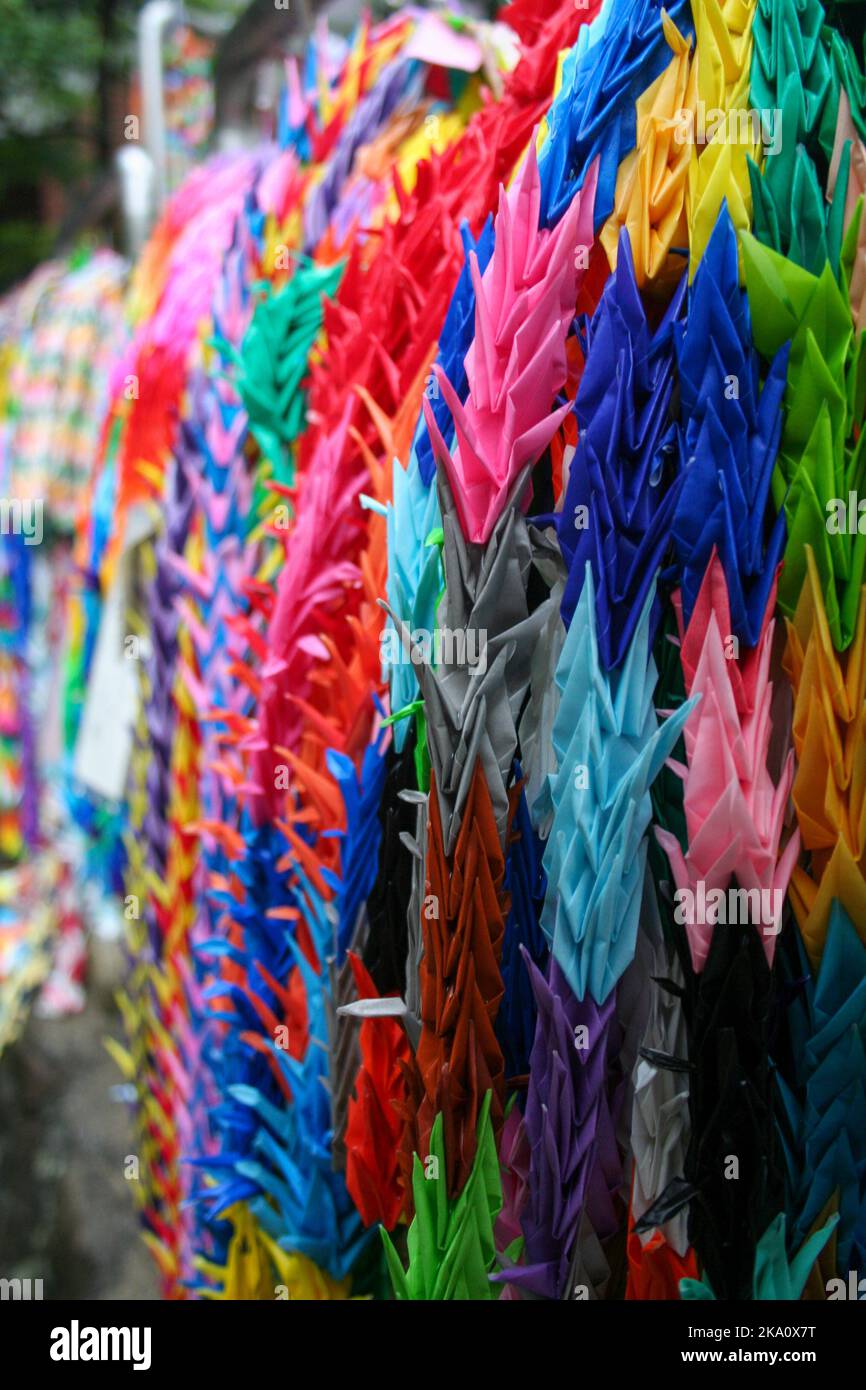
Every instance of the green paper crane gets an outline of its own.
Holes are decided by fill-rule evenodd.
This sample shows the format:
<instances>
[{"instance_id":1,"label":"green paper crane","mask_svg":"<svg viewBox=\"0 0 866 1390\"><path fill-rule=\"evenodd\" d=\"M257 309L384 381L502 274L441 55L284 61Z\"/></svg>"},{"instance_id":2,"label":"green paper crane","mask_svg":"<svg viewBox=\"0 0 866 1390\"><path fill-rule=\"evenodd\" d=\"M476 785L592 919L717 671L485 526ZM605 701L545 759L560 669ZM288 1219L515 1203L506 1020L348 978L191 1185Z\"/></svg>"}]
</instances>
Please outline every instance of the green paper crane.
<instances>
[{"instance_id":1,"label":"green paper crane","mask_svg":"<svg viewBox=\"0 0 866 1390\"><path fill-rule=\"evenodd\" d=\"M851 118L862 139L866 137L862 67L851 44L828 23L820 0L758 0L752 29L753 45L750 78L752 108L773 116L772 139L762 169L748 159L753 206L753 230L758 239L817 276L827 260L838 274L850 161L850 143L842 152L832 201L825 199L823 181L827 164L833 153L841 94L844 87Z\"/></svg>"},{"instance_id":2,"label":"green paper crane","mask_svg":"<svg viewBox=\"0 0 866 1390\"><path fill-rule=\"evenodd\" d=\"M275 290L271 285L256 307L239 352L233 354L239 370L236 385L248 413L250 428L277 482L290 486L295 479L291 446L306 424L306 392L301 386L308 373L309 353L321 330L323 319L322 298L334 296L344 268L341 263L324 268L303 261L287 284Z\"/></svg>"},{"instance_id":3,"label":"green paper crane","mask_svg":"<svg viewBox=\"0 0 866 1390\"><path fill-rule=\"evenodd\" d=\"M845 282L841 286L827 261L819 275L814 275L742 232L740 239L756 349L769 361L783 344L790 341L782 438L773 481L774 503L786 511L788 540L779 588L779 605L786 615L792 617L807 573L806 545L813 548L831 633L836 650L845 650L854 637L860 591L866 575L866 535L847 521L849 494L866 495L866 433L862 429L866 399L866 335L855 336ZM844 275L850 248L847 237L841 255L840 274ZM844 506L845 525L837 520Z\"/></svg>"},{"instance_id":4,"label":"green paper crane","mask_svg":"<svg viewBox=\"0 0 866 1390\"><path fill-rule=\"evenodd\" d=\"M456 1199L448 1200L442 1114L437 1115L431 1131L429 1155L424 1160L414 1155L412 1184L415 1212L408 1234L409 1268L405 1271L386 1229L380 1230L396 1298L401 1301L458 1301L499 1299L501 1290L488 1279L495 1265L494 1224L502 1204L501 1179L490 1115L491 1092L486 1093L477 1125L477 1150L473 1167L464 1189Z\"/></svg>"}]
</instances>

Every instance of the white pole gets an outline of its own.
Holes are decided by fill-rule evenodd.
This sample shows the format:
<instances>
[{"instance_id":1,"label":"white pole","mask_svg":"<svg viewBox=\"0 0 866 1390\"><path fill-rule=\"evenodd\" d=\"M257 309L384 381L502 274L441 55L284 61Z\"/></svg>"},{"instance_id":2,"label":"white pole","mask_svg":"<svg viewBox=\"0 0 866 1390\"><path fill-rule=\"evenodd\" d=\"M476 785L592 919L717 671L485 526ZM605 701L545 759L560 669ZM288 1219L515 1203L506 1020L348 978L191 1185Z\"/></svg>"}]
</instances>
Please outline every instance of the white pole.
<instances>
[{"instance_id":1,"label":"white pole","mask_svg":"<svg viewBox=\"0 0 866 1390\"><path fill-rule=\"evenodd\" d=\"M157 216L162 211L167 191L167 156L163 80L163 44L166 28L181 17L180 6L172 0L150 0L140 12L138 24L138 43L141 86L144 142L152 161L153 169L154 201Z\"/></svg>"}]
</instances>

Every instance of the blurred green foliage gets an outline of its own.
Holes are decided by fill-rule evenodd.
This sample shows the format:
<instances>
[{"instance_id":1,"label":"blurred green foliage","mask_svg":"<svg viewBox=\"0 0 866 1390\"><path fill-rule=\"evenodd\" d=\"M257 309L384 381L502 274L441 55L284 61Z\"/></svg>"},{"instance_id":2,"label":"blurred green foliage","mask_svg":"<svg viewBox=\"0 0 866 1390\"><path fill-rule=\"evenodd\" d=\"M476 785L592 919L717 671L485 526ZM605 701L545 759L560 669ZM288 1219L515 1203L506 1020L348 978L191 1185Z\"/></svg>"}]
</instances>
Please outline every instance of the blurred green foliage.
<instances>
[{"instance_id":1,"label":"blurred green foliage","mask_svg":"<svg viewBox=\"0 0 866 1390\"><path fill-rule=\"evenodd\" d=\"M0 0L0 287L23 275L50 251L54 231L43 221L43 192L47 179L68 187L86 184L110 165L110 152L118 137L110 128L112 91L126 81L134 53L135 0Z\"/></svg>"},{"instance_id":2,"label":"blurred green foliage","mask_svg":"<svg viewBox=\"0 0 866 1390\"><path fill-rule=\"evenodd\" d=\"M113 153L123 140L122 115L127 109L129 82L134 69L136 19L144 0L0 0L0 290L20 278L51 251L57 228L46 225L44 207L46 185L55 180L67 190L70 207L80 206L100 179L111 174ZM243 8L244 0L194 0L194 10L230 15Z\"/></svg>"}]
</instances>

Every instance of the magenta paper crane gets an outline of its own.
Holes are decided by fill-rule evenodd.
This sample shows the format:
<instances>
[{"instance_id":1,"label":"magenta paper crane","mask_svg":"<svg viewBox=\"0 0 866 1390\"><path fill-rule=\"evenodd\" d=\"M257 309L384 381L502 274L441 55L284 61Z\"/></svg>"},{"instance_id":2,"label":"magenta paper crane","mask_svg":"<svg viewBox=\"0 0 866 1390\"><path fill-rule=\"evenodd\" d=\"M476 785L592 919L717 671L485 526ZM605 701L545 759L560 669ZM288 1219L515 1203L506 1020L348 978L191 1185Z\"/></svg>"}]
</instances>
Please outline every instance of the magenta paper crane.
<instances>
[{"instance_id":1,"label":"magenta paper crane","mask_svg":"<svg viewBox=\"0 0 866 1390\"><path fill-rule=\"evenodd\" d=\"M495 226L495 250L482 277L475 252L470 252L470 271L475 292L475 338L464 359L470 395L463 406L440 365L433 367L454 421L457 443L453 458L444 442L428 400L423 401L425 417L436 455L447 471L465 535L473 542L486 543L510 495L537 459L572 406L570 401L551 412L550 405L567 380L566 337L575 313L576 296L593 242L593 208L597 174L596 163L555 230L539 230L541 188L533 139L516 182L507 194L502 188Z\"/></svg>"}]
</instances>

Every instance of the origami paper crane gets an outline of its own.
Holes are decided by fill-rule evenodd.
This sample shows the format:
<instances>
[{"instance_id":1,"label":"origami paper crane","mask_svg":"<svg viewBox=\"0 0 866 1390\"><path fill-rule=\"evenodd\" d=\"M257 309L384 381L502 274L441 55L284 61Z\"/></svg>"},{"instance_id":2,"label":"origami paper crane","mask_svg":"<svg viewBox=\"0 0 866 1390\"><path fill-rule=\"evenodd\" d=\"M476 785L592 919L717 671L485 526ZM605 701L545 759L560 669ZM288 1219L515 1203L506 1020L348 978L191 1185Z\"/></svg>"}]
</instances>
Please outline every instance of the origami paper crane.
<instances>
[{"instance_id":1,"label":"origami paper crane","mask_svg":"<svg viewBox=\"0 0 866 1390\"><path fill-rule=\"evenodd\" d=\"M510 1250L519 1251L523 1243L521 1221L529 1193L530 1150L523 1113L513 1098L505 1117L500 1147L500 1164L502 1187L502 1205L496 1223L494 1234L499 1263L508 1262ZM515 1293L511 1286L506 1286L500 1296L500 1301L514 1301Z\"/></svg>"},{"instance_id":2,"label":"origami paper crane","mask_svg":"<svg viewBox=\"0 0 866 1390\"><path fill-rule=\"evenodd\" d=\"M579 281L577 248L592 245L591 213L595 187L594 172L554 232L538 231L541 190L534 145L530 145L519 180L507 195L503 189L494 228L495 246L487 269L482 277L474 251L469 254L475 294L475 339L464 360L470 393L464 406L439 364L433 370L452 415L458 444L453 460L439 429L429 401L424 402L425 417L437 459L447 471L465 536L472 542L487 543L507 498L522 493L525 469L538 458L569 406L545 413L566 378L565 335L572 318Z\"/></svg>"},{"instance_id":3,"label":"origami paper crane","mask_svg":"<svg viewBox=\"0 0 866 1390\"><path fill-rule=\"evenodd\" d=\"M782 1200L772 1109L772 1084L767 1045L771 976L759 938L750 925L729 925L726 930L715 932L702 973L687 975L683 1004L688 1027L688 1057L694 1061L689 1083L690 1139L680 1191L675 1184L666 1215L673 1215L677 1204L689 1203L688 1236L707 1279L720 1298L747 1298L751 1289L759 1241L775 1213L781 1212ZM736 1182L725 1174L739 1173ZM660 1224L654 1211L651 1224Z\"/></svg>"},{"instance_id":4,"label":"origami paper crane","mask_svg":"<svg viewBox=\"0 0 866 1390\"><path fill-rule=\"evenodd\" d=\"M405 994L407 981L410 923L420 928L423 886L417 904L417 912L410 908L413 886L413 858L406 848L405 836L411 841L416 822L417 811L400 793L416 790L415 751L411 740L398 756L393 748L386 751L381 803L381 836L375 881L366 901L367 933L363 951L363 963L380 994Z\"/></svg>"},{"instance_id":5,"label":"origami paper crane","mask_svg":"<svg viewBox=\"0 0 866 1390\"><path fill-rule=\"evenodd\" d=\"M503 990L499 964L508 902L503 886L504 858L481 763L475 764L460 830L452 854L446 852L435 776L431 782L426 894L423 921L423 956L420 963L420 1007L422 1028L416 1055L423 1091L411 1131L407 1135L416 1154L424 1152L438 1111L443 1115L446 1166L442 1176L450 1196L456 1196L467 1183L476 1157L475 1140L483 1105L488 1108L495 1134L501 1127L503 1111L504 1059L493 1029Z\"/></svg>"},{"instance_id":6,"label":"origami paper crane","mask_svg":"<svg viewBox=\"0 0 866 1390\"><path fill-rule=\"evenodd\" d=\"M621 228L627 228L636 282L641 287L660 275L672 246L682 247L688 238L685 217L686 188L692 147L690 140L683 138L683 126L686 116L694 117L699 66L692 61L691 44L683 37L666 14L662 15L663 32L673 54L666 68L636 101L637 131L635 148L625 156L617 172L614 210L599 236L613 271L616 267ZM686 268L680 259L679 274Z\"/></svg>"},{"instance_id":7,"label":"origami paper crane","mask_svg":"<svg viewBox=\"0 0 866 1390\"><path fill-rule=\"evenodd\" d=\"M606 1083L608 1054L613 1050L611 1031L614 1003L613 995L599 1008L589 996L583 1003L573 996L554 958L547 981L523 951L538 1006L538 1021L532 1056L525 1124L531 1151L528 1198L521 1218L525 1235L524 1262L499 1277L539 1297L556 1298L564 1293L583 1212L602 1235L612 1234L617 1224L613 1198L621 1182L621 1169Z\"/></svg>"},{"instance_id":8,"label":"origami paper crane","mask_svg":"<svg viewBox=\"0 0 866 1390\"><path fill-rule=\"evenodd\" d=\"M862 718L865 679L863 653L866 630L866 604L860 603L854 640L844 657L834 650L814 555L807 553L808 574L793 622L789 622L785 666L795 693L792 732L799 763L792 790L804 848L810 852L810 867L798 865L793 872L790 897L813 969L820 963L833 904L844 905L854 922L860 924L866 899L863 871L864 842L859 769L863 755Z\"/></svg>"},{"instance_id":9,"label":"origami paper crane","mask_svg":"<svg viewBox=\"0 0 866 1390\"><path fill-rule=\"evenodd\" d=\"M640 95L658 78L671 59L660 12L632 0L612 0L602 11L599 38L591 37L564 73L562 88L548 115L548 135L540 157L542 218L545 226L557 225L597 158L599 165L594 211L595 227L600 227L613 212L617 172L624 158L636 144L636 103ZM676 1L666 12L669 21L687 38L692 32L689 7Z\"/></svg>"},{"instance_id":10,"label":"origami paper crane","mask_svg":"<svg viewBox=\"0 0 866 1390\"><path fill-rule=\"evenodd\" d=\"M490 1097L488 1093L480 1107L475 1145L475 1157L470 1176L456 1200L448 1196L444 1172L446 1164L442 1117L438 1115L431 1130L428 1154L414 1158L412 1179L415 1215L408 1234L409 1271L405 1271L385 1229L381 1234L397 1300L455 1300L496 1298L496 1289L487 1279L495 1260L493 1229L502 1199L498 1164L490 1115Z\"/></svg>"},{"instance_id":11,"label":"origami paper crane","mask_svg":"<svg viewBox=\"0 0 866 1390\"><path fill-rule=\"evenodd\" d=\"M525 950L535 966L544 972L550 950L540 927L539 918L546 887L541 865L541 846L533 830L525 794L522 790L512 826L512 840L506 860L505 887L510 897L511 907L505 926L501 967L504 995L495 1026L504 1057L506 1078L528 1074L531 1050L535 1033L536 1008L530 980L520 953ZM519 774L515 782L520 785Z\"/></svg>"},{"instance_id":12,"label":"origami paper crane","mask_svg":"<svg viewBox=\"0 0 866 1390\"><path fill-rule=\"evenodd\" d=\"M436 628L435 611L439 601L442 579L439 552L432 539L441 525L436 488L425 485L417 452L414 448L407 470L396 459L393 466L393 497L387 508L388 546L388 571L387 594L390 616L386 628L396 637L398 628L405 624L409 631L431 632ZM386 673L389 678L392 709L395 713L408 707L417 697L419 688L414 665L407 657L404 643L398 640L399 659L388 663ZM394 725L397 749L403 749L409 725L402 720Z\"/></svg>"},{"instance_id":13,"label":"origami paper crane","mask_svg":"<svg viewBox=\"0 0 866 1390\"><path fill-rule=\"evenodd\" d=\"M697 1283L697 1270L694 1252L690 1251L683 1259L666 1243L661 1235L657 1233L644 1245L640 1236L632 1232L628 1236L629 1270L629 1280L626 1291L626 1300L666 1300L681 1297L682 1282L691 1280Z\"/></svg>"},{"instance_id":14,"label":"origami paper crane","mask_svg":"<svg viewBox=\"0 0 866 1390\"><path fill-rule=\"evenodd\" d=\"M372 90L363 97L343 128L330 158L323 178L317 185L304 209L304 251L310 253L324 236L341 188L349 176L356 153L388 119L400 104L416 104L421 94L422 74L416 62L405 58L396 60L383 70Z\"/></svg>"},{"instance_id":15,"label":"origami paper crane","mask_svg":"<svg viewBox=\"0 0 866 1390\"><path fill-rule=\"evenodd\" d=\"M301 384L307 373L309 352L322 326L321 296L332 296L338 285L342 267L338 265L324 268L301 263L285 286L270 292L256 305L241 351L237 388L249 415L250 427L260 446L263 456L272 464L274 477L281 483L294 482L287 446L301 433L306 418L306 396Z\"/></svg>"},{"instance_id":16,"label":"origami paper crane","mask_svg":"<svg viewBox=\"0 0 866 1390\"><path fill-rule=\"evenodd\" d=\"M857 443L857 422L863 413L863 399L853 385L860 353L854 349L850 306L828 263L816 278L744 234L741 241L756 346L764 357L773 358L784 342L790 341L782 439L773 485L774 501L787 512L788 539L778 598L784 614L792 616L805 578L805 546L813 547L835 645L842 651L851 642L863 576L863 548L858 539L856 507L853 530L839 508L847 508L862 471L861 450Z\"/></svg>"},{"instance_id":17,"label":"origami paper crane","mask_svg":"<svg viewBox=\"0 0 866 1390\"><path fill-rule=\"evenodd\" d=\"M249 1205L264 1231L284 1249L306 1255L337 1279L345 1278L369 1237L346 1190L343 1175L334 1172L324 1136L330 1129L328 1092L321 1082L328 1069L328 1052L315 1041L325 1037L324 994L320 979L300 954L296 959L305 983L311 1037L301 1060L278 1048L275 1056L291 1090L293 1105L279 1108L247 1083L230 1084L227 1096L253 1113L256 1125L250 1158L227 1156L210 1166L231 1167L243 1183L271 1198L254 1197ZM231 1188L216 1191L212 1200L217 1213L238 1198Z\"/></svg>"},{"instance_id":18,"label":"origami paper crane","mask_svg":"<svg viewBox=\"0 0 866 1390\"><path fill-rule=\"evenodd\" d=\"M848 284L848 292L857 331L861 331L866 323L864 300L866 296L866 225L864 225L861 201L866 195L866 147L852 120L850 103L844 88L840 93L835 140L827 186L827 190L835 205L837 185L848 177L843 217L845 235L839 259Z\"/></svg>"},{"instance_id":19,"label":"origami paper crane","mask_svg":"<svg viewBox=\"0 0 866 1390\"><path fill-rule=\"evenodd\" d=\"M718 921L730 925L735 909L723 913L720 905L733 875L747 900L744 911L737 905L738 920L752 922L771 963L781 925L782 903L799 851L799 831L782 846L786 807L793 778L793 754L789 751L775 787L767 767L772 689L769 676L773 628L767 608L759 645L739 663L725 656L731 623L725 584L718 558L712 557L681 650L687 692L702 698L683 729L688 767L682 769L688 848L684 854L675 834L657 827L656 836L669 858L680 904L678 920L686 924L693 967L699 973L706 960ZM712 745L713 758L705 756Z\"/></svg>"},{"instance_id":20,"label":"origami paper crane","mask_svg":"<svg viewBox=\"0 0 866 1390\"><path fill-rule=\"evenodd\" d=\"M629 1130L629 1147L635 1158L630 1210L632 1225L637 1225L684 1169L690 1130L688 1036L680 996L653 983L650 987L650 1008L633 1074L633 1101ZM658 1250L657 1234L672 1253L685 1258L688 1248L685 1208L673 1212L654 1234L636 1233L635 1240L646 1249L656 1241L652 1253ZM680 984L678 969L666 969L666 954L660 935L653 943L653 980L668 978ZM638 1269L643 1264L636 1249L631 1256Z\"/></svg>"},{"instance_id":21,"label":"origami paper crane","mask_svg":"<svg viewBox=\"0 0 866 1390\"><path fill-rule=\"evenodd\" d=\"M813 1264L831 1235L835 1219L801 1246L793 1260L789 1262L786 1251L785 1228L785 1215L780 1213L763 1234L757 1246L753 1278L752 1297L756 1300L798 1300ZM714 1300L716 1296L705 1277L701 1282L687 1277L680 1282L682 1299Z\"/></svg>"},{"instance_id":22,"label":"origami paper crane","mask_svg":"<svg viewBox=\"0 0 866 1390\"><path fill-rule=\"evenodd\" d=\"M785 541L784 512L779 512L765 544L765 522L781 428L781 408L788 354L784 347L775 355L762 388L751 348L751 329L745 295L739 289L737 246L733 225L724 206L690 289L686 322L674 326L682 424L677 429L682 485L677 496L671 529L682 585L683 615L688 623L714 547L724 571L731 609L731 632L750 648L756 645Z\"/></svg>"},{"instance_id":23,"label":"origami paper crane","mask_svg":"<svg viewBox=\"0 0 866 1390\"><path fill-rule=\"evenodd\" d=\"M682 281L655 332L651 333L637 288L627 232L622 232L616 272L609 279L586 335L586 363L574 406L580 433L558 522L558 541L570 572L562 604L564 620L569 624L578 605L588 562L592 567L601 658L606 670L621 664L633 637L647 594L670 540L670 528L680 482L673 479L666 460L668 411L674 383L673 326L681 307L686 283Z\"/></svg>"},{"instance_id":24,"label":"origami paper crane","mask_svg":"<svg viewBox=\"0 0 866 1390\"><path fill-rule=\"evenodd\" d=\"M440 801L446 853L451 854L462 824L464 803L480 759L504 849L509 809L508 783L525 719L528 731L538 725L532 700L533 685L547 673L534 660L540 636L556 616L558 590L554 587L531 611L527 595L528 586L542 584L555 578L557 560L550 544L530 528L515 506L505 509L486 548L466 543L446 479L440 480L445 596L437 611L438 627L443 636L440 669L423 661L416 669L425 705L428 750ZM450 651L443 640L448 633L454 638Z\"/></svg>"},{"instance_id":25,"label":"origami paper crane","mask_svg":"<svg viewBox=\"0 0 866 1390\"><path fill-rule=\"evenodd\" d=\"M646 853L646 832L652 812L648 789L676 741L693 707L688 702L659 728L652 702L656 671L649 650L649 625L654 593L650 590L622 669L608 677L600 667L596 629L594 583L588 564L583 590L556 672L561 700L553 735L559 770L551 776L544 800L547 814L552 816L543 863L550 887L540 921L555 960L578 999L583 1000L588 990L597 1003L604 1003L634 954Z\"/></svg>"},{"instance_id":26,"label":"origami paper crane","mask_svg":"<svg viewBox=\"0 0 866 1390\"><path fill-rule=\"evenodd\" d=\"M470 255L475 254L479 275L483 277L490 261L494 244L493 219L488 218L477 242L473 239L468 224L462 223L460 230L464 247L465 263L457 283L440 335L437 358L437 364L444 373L460 401L465 402L470 389L464 361L474 338L476 299ZM433 417L443 439L450 449L453 445L453 419L445 396L438 388L436 377L427 384ZM423 419L419 423L416 445L417 465L424 484L429 488L435 473L435 462L430 434Z\"/></svg>"},{"instance_id":27,"label":"origami paper crane","mask_svg":"<svg viewBox=\"0 0 866 1390\"><path fill-rule=\"evenodd\" d=\"M858 1268L866 1234L863 1175L856 1156L862 1149L862 1107L859 1100L866 1078L861 1004L866 990L866 950L841 903L833 905L825 948L814 986L810 985L805 1047L799 1058L802 1103L792 1091L785 1090L785 1102L794 1145L792 1157L796 1167L792 1204L797 1236L804 1239L830 1208L834 1213L834 1256L832 1268L846 1278L849 1270Z\"/></svg>"},{"instance_id":28,"label":"origami paper crane","mask_svg":"<svg viewBox=\"0 0 866 1390\"><path fill-rule=\"evenodd\" d=\"M348 1101L348 1120L345 1137L347 1189L367 1226L379 1223L387 1230L393 1230L405 1202L405 1195L398 1159L402 1124L396 1109L406 1094L402 1067L409 1059L409 1042L398 1020L386 1018L366 1018L361 1022L359 1043L361 1062L355 1081L355 1096ZM357 957L349 957L360 998L376 997L375 987Z\"/></svg>"}]
</instances>

